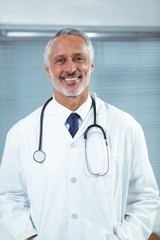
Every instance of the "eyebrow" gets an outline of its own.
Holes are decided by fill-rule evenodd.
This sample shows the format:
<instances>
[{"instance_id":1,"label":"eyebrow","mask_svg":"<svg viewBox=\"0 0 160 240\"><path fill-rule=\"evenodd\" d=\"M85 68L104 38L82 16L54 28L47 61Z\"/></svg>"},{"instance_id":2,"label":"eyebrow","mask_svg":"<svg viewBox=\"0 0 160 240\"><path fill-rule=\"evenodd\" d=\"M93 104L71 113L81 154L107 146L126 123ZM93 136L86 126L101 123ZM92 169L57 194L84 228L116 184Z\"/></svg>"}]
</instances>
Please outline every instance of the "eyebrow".
<instances>
[{"instance_id":1,"label":"eyebrow","mask_svg":"<svg viewBox=\"0 0 160 240\"><path fill-rule=\"evenodd\" d=\"M75 53L73 53L72 56L75 56L80 55L84 56L84 54L79 52ZM60 54L60 55L55 56L55 58L60 57L66 57L68 56L64 54Z\"/></svg>"}]
</instances>

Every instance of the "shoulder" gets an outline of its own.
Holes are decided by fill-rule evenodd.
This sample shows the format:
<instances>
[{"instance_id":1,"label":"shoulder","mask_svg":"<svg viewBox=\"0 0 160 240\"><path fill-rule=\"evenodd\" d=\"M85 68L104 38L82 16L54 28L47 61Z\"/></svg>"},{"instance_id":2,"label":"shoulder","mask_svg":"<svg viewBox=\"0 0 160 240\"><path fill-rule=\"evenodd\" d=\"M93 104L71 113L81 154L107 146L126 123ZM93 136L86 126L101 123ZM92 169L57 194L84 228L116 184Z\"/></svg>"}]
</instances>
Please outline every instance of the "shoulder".
<instances>
[{"instance_id":1,"label":"shoulder","mask_svg":"<svg viewBox=\"0 0 160 240\"><path fill-rule=\"evenodd\" d=\"M97 110L99 117L103 115L103 116L106 120L107 123L111 126L111 125L116 127L120 127L124 129L129 128L133 128L138 130L142 128L141 127L138 121L129 113L128 113L121 109L116 107L111 104L105 102L101 99L96 97L95 99L96 101Z\"/></svg>"},{"instance_id":2,"label":"shoulder","mask_svg":"<svg viewBox=\"0 0 160 240\"><path fill-rule=\"evenodd\" d=\"M40 116L42 107L37 108L35 111L34 111L22 119L20 120L12 126L13 127L9 130L7 135L13 135L17 136L20 132L22 134L23 132L27 132L29 133L34 127L38 125L39 126L37 123L38 123L39 120L40 122Z\"/></svg>"}]
</instances>

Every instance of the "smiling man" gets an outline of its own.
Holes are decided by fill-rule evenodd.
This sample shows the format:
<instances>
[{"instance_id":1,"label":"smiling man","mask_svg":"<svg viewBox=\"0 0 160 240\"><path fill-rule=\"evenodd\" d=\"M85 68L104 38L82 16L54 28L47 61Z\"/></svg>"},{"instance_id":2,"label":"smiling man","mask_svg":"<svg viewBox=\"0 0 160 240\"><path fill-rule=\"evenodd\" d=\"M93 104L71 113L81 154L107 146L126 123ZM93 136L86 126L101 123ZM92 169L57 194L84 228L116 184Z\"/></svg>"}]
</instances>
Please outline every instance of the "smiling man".
<instances>
[{"instance_id":1,"label":"smiling man","mask_svg":"<svg viewBox=\"0 0 160 240\"><path fill-rule=\"evenodd\" d=\"M7 136L0 172L0 219L14 240L34 239L43 240L147 240L151 233L156 212L159 206L159 192L149 160L144 136L142 128L132 116L103 101L94 94L89 92L89 82L93 67L94 50L90 39L81 31L67 28L60 31L51 39L45 49L45 68L47 76L53 81L53 96L41 107L13 126Z\"/></svg>"},{"instance_id":2,"label":"smiling man","mask_svg":"<svg viewBox=\"0 0 160 240\"><path fill-rule=\"evenodd\" d=\"M60 35L50 41L48 45L46 50L48 57L46 68L46 72L48 76L52 78L54 89L54 95L56 100L61 104L72 110L76 110L76 108L80 106L87 99L88 95L88 87L91 73L93 69L93 51L92 47L86 42L85 38L80 37L76 35ZM75 107L73 106L75 102Z\"/></svg>"}]
</instances>

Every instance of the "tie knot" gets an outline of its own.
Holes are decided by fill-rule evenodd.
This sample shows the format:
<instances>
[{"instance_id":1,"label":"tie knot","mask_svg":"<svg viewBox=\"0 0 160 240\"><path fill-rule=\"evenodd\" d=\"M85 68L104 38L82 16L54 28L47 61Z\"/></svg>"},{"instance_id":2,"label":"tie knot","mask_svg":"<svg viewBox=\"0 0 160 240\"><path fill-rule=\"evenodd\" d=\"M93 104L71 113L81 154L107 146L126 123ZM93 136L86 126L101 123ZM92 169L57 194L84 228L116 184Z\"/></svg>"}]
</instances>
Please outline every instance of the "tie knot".
<instances>
[{"instance_id":1,"label":"tie knot","mask_svg":"<svg viewBox=\"0 0 160 240\"><path fill-rule=\"evenodd\" d=\"M78 126L78 122L79 116L77 113L71 113L68 118L67 121L68 122L70 126Z\"/></svg>"},{"instance_id":2,"label":"tie knot","mask_svg":"<svg viewBox=\"0 0 160 240\"><path fill-rule=\"evenodd\" d=\"M67 121L69 125L69 131L72 136L73 138L74 136L78 130L78 119L81 117L76 113L71 113L68 118Z\"/></svg>"}]
</instances>

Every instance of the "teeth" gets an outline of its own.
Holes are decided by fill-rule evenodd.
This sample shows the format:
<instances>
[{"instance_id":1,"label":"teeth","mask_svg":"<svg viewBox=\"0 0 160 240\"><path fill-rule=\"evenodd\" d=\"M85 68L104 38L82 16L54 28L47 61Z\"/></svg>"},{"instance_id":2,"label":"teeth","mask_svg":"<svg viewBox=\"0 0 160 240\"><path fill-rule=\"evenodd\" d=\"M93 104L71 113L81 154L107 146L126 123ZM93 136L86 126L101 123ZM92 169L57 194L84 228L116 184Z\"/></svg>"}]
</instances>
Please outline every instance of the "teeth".
<instances>
[{"instance_id":1,"label":"teeth","mask_svg":"<svg viewBox=\"0 0 160 240\"><path fill-rule=\"evenodd\" d=\"M78 80L78 77L74 77L76 78L67 78L64 80L69 81L73 81Z\"/></svg>"}]
</instances>

